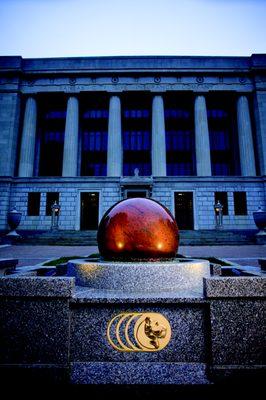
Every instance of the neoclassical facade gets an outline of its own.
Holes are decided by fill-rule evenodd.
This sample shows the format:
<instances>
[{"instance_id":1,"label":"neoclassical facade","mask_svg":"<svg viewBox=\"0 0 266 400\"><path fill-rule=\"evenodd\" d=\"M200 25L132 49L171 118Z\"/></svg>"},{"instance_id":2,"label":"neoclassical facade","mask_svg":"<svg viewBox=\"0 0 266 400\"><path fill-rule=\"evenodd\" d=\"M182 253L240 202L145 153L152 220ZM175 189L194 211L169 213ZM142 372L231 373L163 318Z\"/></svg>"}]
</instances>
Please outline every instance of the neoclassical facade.
<instances>
[{"instance_id":1,"label":"neoclassical facade","mask_svg":"<svg viewBox=\"0 0 266 400\"><path fill-rule=\"evenodd\" d=\"M171 210L181 229L215 229L214 205L219 200L223 207L223 223L225 229L254 229L253 214L259 207L265 209L266 187L266 55L256 54L248 57L121 57L26 59L19 57L0 57L0 229L7 229L7 212L14 206L23 214L20 228L27 230L45 230L51 227L51 206L56 200L61 206L59 226L63 230L96 230L101 216L112 205L123 198L145 196L159 201Z\"/></svg>"}]
</instances>

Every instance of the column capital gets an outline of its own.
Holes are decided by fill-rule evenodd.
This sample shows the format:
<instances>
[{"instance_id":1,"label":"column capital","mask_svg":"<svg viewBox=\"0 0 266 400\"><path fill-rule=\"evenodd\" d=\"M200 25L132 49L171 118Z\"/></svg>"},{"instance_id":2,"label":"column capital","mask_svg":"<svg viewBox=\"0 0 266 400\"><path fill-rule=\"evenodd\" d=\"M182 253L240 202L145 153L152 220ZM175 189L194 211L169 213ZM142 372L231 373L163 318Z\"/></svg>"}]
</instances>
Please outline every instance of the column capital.
<instances>
[{"instance_id":1,"label":"column capital","mask_svg":"<svg viewBox=\"0 0 266 400\"><path fill-rule=\"evenodd\" d=\"M196 99L198 97L204 97L206 101L207 93L208 92L195 92L194 90L193 95L194 93L194 99Z\"/></svg>"},{"instance_id":2,"label":"column capital","mask_svg":"<svg viewBox=\"0 0 266 400\"><path fill-rule=\"evenodd\" d=\"M69 100L71 98L76 98L74 99L79 100L79 94L75 93L68 93L68 95L67 99Z\"/></svg>"}]
</instances>

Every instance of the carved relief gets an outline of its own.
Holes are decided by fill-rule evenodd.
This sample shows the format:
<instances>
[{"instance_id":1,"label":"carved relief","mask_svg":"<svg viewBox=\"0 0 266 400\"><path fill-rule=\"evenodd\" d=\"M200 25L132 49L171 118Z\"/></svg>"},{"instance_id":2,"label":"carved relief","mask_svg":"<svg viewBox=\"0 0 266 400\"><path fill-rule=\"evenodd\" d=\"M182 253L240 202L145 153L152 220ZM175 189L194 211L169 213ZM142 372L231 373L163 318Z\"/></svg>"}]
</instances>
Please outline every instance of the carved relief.
<instances>
[{"instance_id":1,"label":"carved relief","mask_svg":"<svg viewBox=\"0 0 266 400\"><path fill-rule=\"evenodd\" d=\"M168 320L160 313L144 313L134 312L132 313L125 313L119 314L112 318L107 327L107 338L109 343L115 350L125 352L155 352L164 349L168 344L171 338L171 327Z\"/></svg>"}]
</instances>

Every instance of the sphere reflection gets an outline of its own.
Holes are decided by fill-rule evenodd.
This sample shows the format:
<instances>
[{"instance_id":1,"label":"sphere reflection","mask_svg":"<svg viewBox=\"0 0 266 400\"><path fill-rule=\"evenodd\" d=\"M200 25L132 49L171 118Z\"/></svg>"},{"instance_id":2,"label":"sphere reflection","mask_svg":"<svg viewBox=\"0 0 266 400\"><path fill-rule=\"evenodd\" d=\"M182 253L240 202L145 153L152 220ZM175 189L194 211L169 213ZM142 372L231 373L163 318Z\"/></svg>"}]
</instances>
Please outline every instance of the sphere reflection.
<instances>
[{"instance_id":1,"label":"sphere reflection","mask_svg":"<svg viewBox=\"0 0 266 400\"><path fill-rule=\"evenodd\" d=\"M178 228L175 220L171 214L166 208L156 201L144 198L133 198L120 201L110 208L103 217L100 223L97 237L99 250L104 259L109 260L137 261L144 260L153 261L171 259L175 257L178 247Z\"/></svg>"}]
</instances>

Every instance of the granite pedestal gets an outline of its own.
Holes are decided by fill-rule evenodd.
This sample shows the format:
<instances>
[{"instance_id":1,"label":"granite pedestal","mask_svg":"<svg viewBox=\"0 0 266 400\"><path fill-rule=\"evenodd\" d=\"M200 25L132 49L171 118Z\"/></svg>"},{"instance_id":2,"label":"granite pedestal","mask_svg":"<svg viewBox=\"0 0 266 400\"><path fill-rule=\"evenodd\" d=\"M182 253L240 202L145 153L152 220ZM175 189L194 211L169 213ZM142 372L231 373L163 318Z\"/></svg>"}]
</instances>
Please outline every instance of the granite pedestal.
<instances>
[{"instance_id":1,"label":"granite pedestal","mask_svg":"<svg viewBox=\"0 0 266 400\"><path fill-rule=\"evenodd\" d=\"M263 313L265 305L265 276L235 277L211 276L206 270L201 280L201 287L181 289L173 282L173 287L146 290L142 286L137 292L114 287L111 289L76 285L74 277L50 277L28 276L17 274L0 278L0 361L2 372L13 377L22 375L25 380L31 382L33 374L43 381L70 382L76 384L163 384L186 385L208 385L228 375L250 371L262 371L265 365L263 350L265 342L265 332L263 326ZM140 315L163 315L171 326L171 337L165 348L154 351L118 351L110 344L107 333L108 325L115 316L129 314ZM120 331L124 331L125 325L121 324Z\"/></svg>"}]
</instances>

